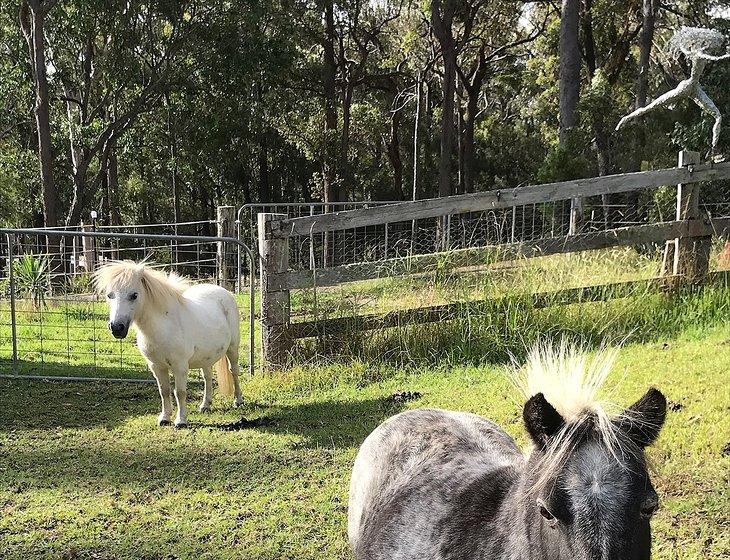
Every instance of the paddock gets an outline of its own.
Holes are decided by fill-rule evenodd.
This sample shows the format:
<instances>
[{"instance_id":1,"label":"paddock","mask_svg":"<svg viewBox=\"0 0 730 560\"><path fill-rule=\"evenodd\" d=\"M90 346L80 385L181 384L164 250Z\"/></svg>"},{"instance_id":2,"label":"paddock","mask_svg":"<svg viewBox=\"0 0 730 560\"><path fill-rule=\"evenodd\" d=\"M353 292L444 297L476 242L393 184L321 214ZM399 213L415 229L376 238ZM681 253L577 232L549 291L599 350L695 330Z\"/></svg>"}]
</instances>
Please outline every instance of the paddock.
<instances>
[{"instance_id":1,"label":"paddock","mask_svg":"<svg viewBox=\"0 0 730 560\"><path fill-rule=\"evenodd\" d=\"M346 539L347 489L352 462L363 439L387 417L412 407L439 407L476 412L501 424L523 447L527 442L520 418L520 403L505 376L505 368L535 339L567 333L590 347L625 341L616 370L614 399L625 406L654 384L670 399L668 422L652 453L661 505L653 523L656 558L718 560L728 555L726 477L730 459L726 377L730 364L730 259L724 258L730 214L724 198L701 199L730 175L728 164L707 166L683 165L619 180L590 181L596 213L583 234L567 236L567 184L516 191L517 202L486 192L478 206L443 208L439 200L349 208L336 213L270 208L222 209L217 222L130 227L124 232L86 229L54 233L43 230L3 230L2 253L7 261L31 267L26 279L21 265L4 267L0 313L0 546L4 558L284 558L336 560L351 558ZM113 258L151 257L169 269L226 286L236 294L242 317L244 355L243 407L238 409L216 396L211 413L190 413L189 430L160 429L156 423L157 392L133 341L114 341L106 329L107 309L89 290L84 267ZM635 188L639 183L653 205L637 223L603 220L600 193L609 185ZM71 265L53 279L52 291L32 272L50 237L75 238L56 256ZM251 247L252 225L245 212L257 212L264 232ZM199 400L203 386L193 383L188 399Z\"/></svg>"},{"instance_id":2,"label":"paddock","mask_svg":"<svg viewBox=\"0 0 730 560\"><path fill-rule=\"evenodd\" d=\"M4 558L245 558L268 560L276 558L339 560L351 558L346 539L346 510L349 473L357 448L368 433L385 418L407 408L427 406L468 410L494 418L522 445L527 441L521 425L517 397L513 402L500 365L475 367L460 366L411 369L354 365L294 369L290 374L258 376L244 383L245 407L235 413L216 400L211 415L191 414L191 429L184 432L160 431L156 424L157 391L148 386L14 380L0 379L0 503L0 538ZM727 320L696 326L677 336L627 346L620 354L617 370L621 384L615 400L624 405L649 384L659 385L671 401L666 428L651 454L658 471L654 478L662 503L653 523L656 559L721 560L730 549L726 527L727 498L728 434L726 373L730 368L730 331ZM268 418L259 425L233 432L219 429L242 418ZM391 395L406 390L422 394L419 399L403 402ZM200 388L192 390L191 398L199 397Z\"/></svg>"}]
</instances>

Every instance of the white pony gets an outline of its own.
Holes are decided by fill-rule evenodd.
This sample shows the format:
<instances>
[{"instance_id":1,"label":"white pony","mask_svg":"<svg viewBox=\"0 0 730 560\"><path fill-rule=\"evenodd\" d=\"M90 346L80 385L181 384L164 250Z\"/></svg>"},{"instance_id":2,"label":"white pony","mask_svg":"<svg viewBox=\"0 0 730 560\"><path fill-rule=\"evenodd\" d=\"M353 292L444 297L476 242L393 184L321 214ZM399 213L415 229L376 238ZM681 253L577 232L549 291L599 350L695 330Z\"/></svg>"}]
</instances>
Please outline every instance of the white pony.
<instances>
[{"instance_id":1,"label":"white pony","mask_svg":"<svg viewBox=\"0 0 730 560\"><path fill-rule=\"evenodd\" d=\"M179 428L187 426L186 393L188 370L192 368L202 368L205 383L204 394L199 410L208 411L212 402L212 369L215 363L220 390L224 394L234 394L236 407L243 403L238 376L239 328L239 314L234 296L224 288L210 284L193 285L188 281L173 274L168 275L145 264L128 261L116 261L105 265L95 272L94 281L98 292L106 296L110 309L109 328L115 338L122 339L127 336L130 325L134 323L137 333L137 345L157 381L162 403L162 411L158 418L159 425L169 425L172 412L170 392L170 370L175 377L175 396L178 406L175 427Z\"/></svg>"}]
</instances>

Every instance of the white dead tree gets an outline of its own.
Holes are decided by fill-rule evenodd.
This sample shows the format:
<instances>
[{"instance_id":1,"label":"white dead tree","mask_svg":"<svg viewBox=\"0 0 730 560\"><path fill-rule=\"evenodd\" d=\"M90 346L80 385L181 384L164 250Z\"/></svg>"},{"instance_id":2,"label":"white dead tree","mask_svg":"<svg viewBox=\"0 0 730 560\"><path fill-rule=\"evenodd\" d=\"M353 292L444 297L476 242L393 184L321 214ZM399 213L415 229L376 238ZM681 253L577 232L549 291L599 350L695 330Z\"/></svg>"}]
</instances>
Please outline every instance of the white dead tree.
<instances>
[{"instance_id":1,"label":"white dead tree","mask_svg":"<svg viewBox=\"0 0 730 560\"><path fill-rule=\"evenodd\" d=\"M620 120L615 130L619 130L627 121L641 116L655 109L685 98L690 98L705 111L715 118L710 155L714 155L719 138L722 119L720 111L702 88L699 82L708 62L722 60L730 58L730 53L715 55L711 53L722 51L725 41L725 36L718 31L704 28L688 27L683 27L669 40L667 53L676 59L682 52L691 64L690 76L678 84L676 88L662 95L646 106L637 109Z\"/></svg>"}]
</instances>

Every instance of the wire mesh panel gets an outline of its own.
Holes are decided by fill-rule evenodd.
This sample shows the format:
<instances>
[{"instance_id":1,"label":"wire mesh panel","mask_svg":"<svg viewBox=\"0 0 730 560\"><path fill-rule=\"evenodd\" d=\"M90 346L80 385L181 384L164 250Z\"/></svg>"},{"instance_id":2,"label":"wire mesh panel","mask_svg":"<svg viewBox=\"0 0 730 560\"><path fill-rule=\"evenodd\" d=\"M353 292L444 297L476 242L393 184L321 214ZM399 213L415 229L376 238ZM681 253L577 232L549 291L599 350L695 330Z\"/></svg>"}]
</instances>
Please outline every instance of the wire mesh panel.
<instances>
[{"instance_id":1,"label":"wire mesh panel","mask_svg":"<svg viewBox=\"0 0 730 560\"><path fill-rule=\"evenodd\" d=\"M236 295L241 315L242 366L253 365L252 352L246 352L247 341L251 339L253 316L250 288L243 288L236 275L240 247L236 241L217 240L215 236L200 236L196 232L210 230L210 222L190 222L177 224L124 227L122 233L101 228L97 231L65 230L51 234L51 230L0 230L0 374L116 378L149 378L145 362L135 346L135 338L132 334L123 340L115 340L108 331L108 306L94 291L91 272L111 260L129 260L162 266L164 270L186 276L195 282L215 283L229 288L242 287ZM187 231L191 234L165 235L166 231L175 230ZM248 269L250 251L246 248L245 262Z\"/></svg>"},{"instance_id":2,"label":"wire mesh panel","mask_svg":"<svg viewBox=\"0 0 730 560\"><path fill-rule=\"evenodd\" d=\"M408 221L334 231L309 235L290 235L289 263L292 270L311 270L334 266L366 262L375 262L386 259L507 243L525 242L550 237L568 236L570 221L570 200L518 206L503 209L450 215L442 218ZM596 232L612 228L644 224L674 219L676 187L668 187L669 196L650 190L607 197L591 197L583 200L582 232ZM393 204L398 201L367 201L369 202L250 204L239 208L237 223L239 238L255 246L257 242L256 217L259 213L281 213L293 218ZM715 207L725 212L730 208L724 201Z\"/></svg>"},{"instance_id":3,"label":"wire mesh panel","mask_svg":"<svg viewBox=\"0 0 730 560\"><path fill-rule=\"evenodd\" d=\"M548 256L529 259L511 257L506 259L500 253L509 244L529 243L555 239L554 246L561 246L560 239L569 240L571 200L560 200L474 212L466 212L434 218L407 220L314 234L295 233L289 236L289 266L292 271L312 272L306 276L311 287L292 290L291 321L311 321L441 305L511 294L530 293L589 285L647 279L660 276L664 257L664 240L583 253ZM676 184L615 195L587 197L582 200L583 215L579 233L594 233L620 228L670 222L676 219L677 195ZM726 181L703 183L700 212L722 218L730 207L730 190ZM349 271L378 270L366 280L348 281ZM718 241L713 248L712 268L717 268L724 242ZM337 268L335 282L322 280L333 267Z\"/></svg>"}]
</instances>

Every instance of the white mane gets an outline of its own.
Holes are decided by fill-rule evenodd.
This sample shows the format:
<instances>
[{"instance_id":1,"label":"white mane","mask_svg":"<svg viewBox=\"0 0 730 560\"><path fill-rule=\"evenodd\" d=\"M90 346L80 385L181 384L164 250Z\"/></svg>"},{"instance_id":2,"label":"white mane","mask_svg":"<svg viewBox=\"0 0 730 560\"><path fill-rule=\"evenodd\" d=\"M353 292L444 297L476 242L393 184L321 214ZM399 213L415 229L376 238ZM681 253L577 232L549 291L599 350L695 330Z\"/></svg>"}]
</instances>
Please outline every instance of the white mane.
<instances>
[{"instance_id":1,"label":"white mane","mask_svg":"<svg viewBox=\"0 0 730 560\"><path fill-rule=\"evenodd\" d=\"M569 423L578 419L588 411L600 417L609 417L605 410L612 406L610 402L599 399L600 393L612 368L618 353L616 349L602 349L592 357L587 351L563 340L559 345L555 346L544 343L537 344L529 352L525 366L518 373L517 379L518 385L526 399L542 392L546 399L562 416Z\"/></svg>"},{"instance_id":2,"label":"white mane","mask_svg":"<svg viewBox=\"0 0 730 560\"><path fill-rule=\"evenodd\" d=\"M144 262L126 261L110 261L93 273L93 279L97 292L102 293L108 289L118 289L131 283L136 279L140 280L148 295L150 307L158 307L166 302L176 301L181 303L183 292L192 285L189 280L174 273L165 274L163 271L159 270Z\"/></svg>"},{"instance_id":3,"label":"white mane","mask_svg":"<svg viewBox=\"0 0 730 560\"><path fill-rule=\"evenodd\" d=\"M625 449L626 443L619 440L612 412L620 409L608 400L601 398L606 380L611 371L619 350L602 348L592 356L587 350L563 340L556 346L545 343L536 344L530 351L525 365L515 371L515 382L526 400L539 393L543 394L545 398L565 420L565 424L544 451L544 455L535 467L535 472L538 476L535 487L543 486L560 467L574 448L574 436L588 421L592 422L592 428L611 454L619 460Z\"/></svg>"}]
</instances>

